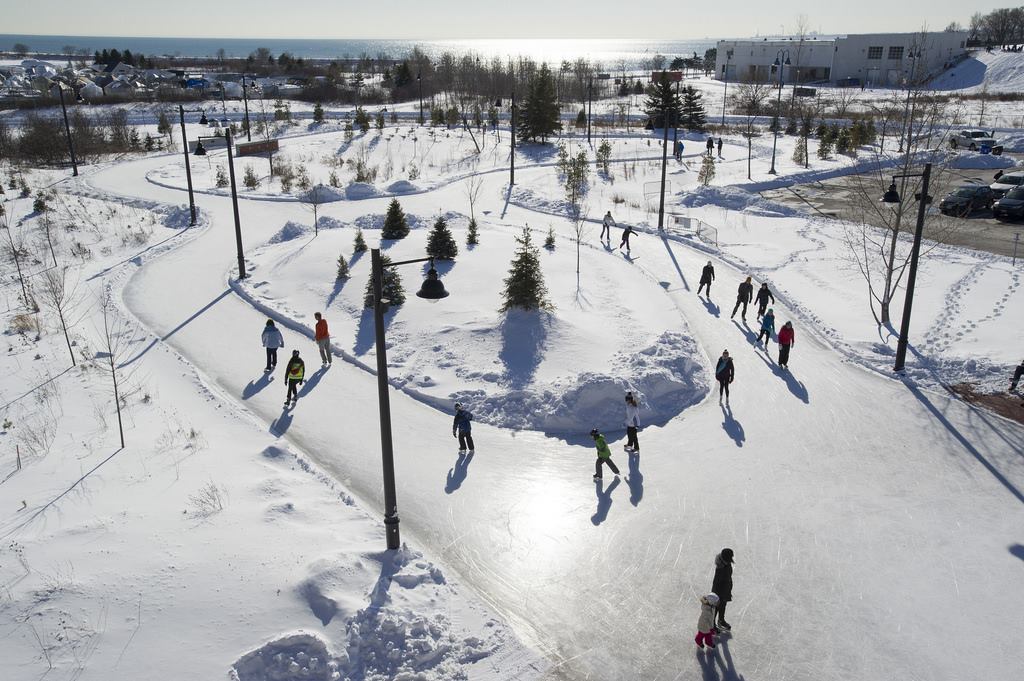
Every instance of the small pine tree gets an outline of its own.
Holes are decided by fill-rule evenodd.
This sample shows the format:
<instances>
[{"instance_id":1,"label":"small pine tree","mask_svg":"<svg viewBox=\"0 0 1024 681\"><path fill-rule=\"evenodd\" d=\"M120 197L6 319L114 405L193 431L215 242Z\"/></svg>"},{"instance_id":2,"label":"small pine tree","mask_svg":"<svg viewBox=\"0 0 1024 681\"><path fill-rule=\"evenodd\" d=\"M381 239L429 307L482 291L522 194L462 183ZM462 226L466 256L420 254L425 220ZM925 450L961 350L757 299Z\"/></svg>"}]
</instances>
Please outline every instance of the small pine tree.
<instances>
[{"instance_id":1,"label":"small pine tree","mask_svg":"<svg viewBox=\"0 0 1024 681\"><path fill-rule=\"evenodd\" d=\"M815 130L815 136L820 139L824 139L828 134L828 127L822 122L818 124Z\"/></svg>"},{"instance_id":2,"label":"small pine tree","mask_svg":"<svg viewBox=\"0 0 1024 681\"><path fill-rule=\"evenodd\" d=\"M830 136L826 134L819 139L819 143L817 151L817 157L823 160L827 160L831 158L832 146L832 141Z\"/></svg>"},{"instance_id":3,"label":"small pine tree","mask_svg":"<svg viewBox=\"0 0 1024 681\"><path fill-rule=\"evenodd\" d=\"M354 122L360 129L364 133L369 131L370 127L370 120L368 115L362 107L357 107L354 118Z\"/></svg>"},{"instance_id":4,"label":"small pine tree","mask_svg":"<svg viewBox=\"0 0 1024 681\"><path fill-rule=\"evenodd\" d=\"M610 162L612 147L609 141L605 138L598 147L596 153L596 161L601 170L606 174L608 174L610 170Z\"/></svg>"},{"instance_id":5,"label":"small pine tree","mask_svg":"<svg viewBox=\"0 0 1024 681\"><path fill-rule=\"evenodd\" d=\"M316 102L313 109L313 119L315 123L323 123L325 117L324 110L320 102Z\"/></svg>"},{"instance_id":6,"label":"small pine tree","mask_svg":"<svg viewBox=\"0 0 1024 681\"><path fill-rule=\"evenodd\" d=\"M864 127L864 136L863 143L870 145L875 143L877 138L877 132L874 120L872 119L868 119Z\"/></svg>"},{"instance_id":7,"label":"small pine tree","mask_svg":"<svg viewBox=\"0 0 1024 681\"><path fill-rule=\"evenodd\" d=\"M402 305L405 301L405 293L400 276L396 268L390 266L391 260L387 255L382 255L383 269L382 295L384 299L388 300L391 306L397 306ZM373 283L372 274L367 283L365 294L366 308L373 308Z\"/></svg>"},{"instance_id":8,"label":"small pine tree","mask_svg":"<svg viewBox=\"0 0 1024 681\"><path fill-rule=\"evenodd\" d=\"M47 197L45 193L40 193L35 197L33 204L33 212L40 214L47 212L49 209L47 202Z\"/></svg>"},{"instance_id":9,"label":"small pine tree","mask_svg":"<svg viewBox=\"0 0 1024 681\"><path fill-rule=\"evenodd\" d=\"M358 228L354 240L354 251L355 253L368 251L368 247L363 236L362 230Z\"/></svg>"},{"instance_id":10,"label":"small pine tree","mask_svg":"<svg viewBox=\"0 0 1024 681\"><path fill-rule=\"evenodd\" d=\"M339 255L337 262L336 280L347 280L350 276L349 266L343 255Z\"/></svg>"},{"instance_id":11,"label":"small pine tree","mask_svg":"<svg viewBox=\"0 0 1024 681\"><path fill-rule=\"evenodd\" d=\"M337 188L341 187L339 177L336 172L337 171L332 170L329 175L329 182L330 186Z\"/></svg>"},{"instance_id":12,"label":"small pine tree","mask_svg":"<svg viewBox=\"0 0 1024 681\"><path fill-rule=\"evenodd\" d=\"M471 218L467 231L467 245L473 246L478 244L478 227L475 218Z\"/></svg>"},{"instance_id":13,"label":"small pine tree","mask_svg":"<svg viewBox=\"0 0 1024 681\"><path fill-rule=\"evenodd\" d=\"M556 242L555 233L553 227L549 225L549 229L544 242L544 248L550 250L554 250L556 246Z\"/></svg>"},{"instance_id":14,"label":"small pine tree","mask_svg":"<svg viewBox=\"0 0 1024 681\"><path fill-rule=\"evenodd\" d=\"M681 125L687 129L701 131L706 128L706 110L702 101L703 97L702 92L692 86L686 86L683 91L683 97L681 107Z\"/></svg>"},{"instance_id":15,"label":"small pine tree","mask_svg":"<svg viewBox=\"0 0 1024 681\"><path fill-rule=\"evenodd\" d=\"M452 260L457 256L458 249L445 219L443 216L439 216L435 222L433 227L428 237L426 251L428 255L441 260Z\"/></svg>"},{"instance_id":16,"label":"small pine tree","mask_svg":"<svg viewBox=\"0 0 1024 681\"><path fill-rule=\"evenodd\" d=\"M792 158L794 163L798 165L804 165L806 162L806 156L804 143L804 139L799 139L795 146Z\"/></svg>"},{"instance_id":17,"label":"small pine tree","mask_svg":"<svg viewBox=\"0 0 1024 681\"><path fill-rule=\"evenodd\" d=\"M508 277L504 279L505 288L502 294L503 304L499 311L504 312L514 309L532 310L541 309L548 309L552 307L547 298L548 292L543 280L539 257L539 251L532 242L529 228L524 228L521 236L515 237L518 247L512 262Z\"/></svg>"},{"instance_id":18,"label":"small pine tree","mask_svg":"<svg viewBox=\"0 0 1024 681\"><path fill-rule=\"evenodd\" d=\"M701 167L698 174L698 182L703 186L709 186L714 178L716 170L715 167L715 157L711 154L705 154L702 159Z\"/></svg>"},{"instance_id":19,"label":"small pine tree","mask_svg":"<svg viewBox=\"0 0 1024 681\"><path fill-rule=\"evenodd\" d=\"M166 111L160 110L158 117L158 121L157 132L162 135L170 134L171 130L171 124L167 115Z\"/></svg>"},{"instance_id":20,"label":"small pine tree","mask_svg":"<svg viewBox=\"0 0 1024 681\"><path fill-rule=\"evenodd\" d=\"M226 188L229 184L229 178L227 173L223 166L218 166L216 171L215 182L215 186L218 188Z\"/></svg>"},{"instance_id":21,"label":"small pine tree","mask_svg":"<svg viewBox=\"0 0 1024 681\"><path fill-rule=\"evenodd\" d=\"M386 239L401 239L408 235L409 229L406 217L397 199L393 199L389 205L382 230L381 238Z\"/></svg>"},{"instance_id":22,"label":"small pine tree","mask_svg":"<svg viewBox=\"0 0 1024 681\"><path fill-rule=\"evenodd\" d=\"M575 127L580 128L585 128L587 122L585 109L581 109L578 113L575 123Z\"/></svg>"},{"instance_id":23,"label":"small pine tree","mask_svg":"<svg viewBox=\"0 0 1024 681\"><path fill-rule=\"evenodd\" d=\"M249 190L254 190L260 186L260 181L253 168L251 165L246 165L243 177L243 183Z\"/></svg>"},{"instance_id":24,"label":"small pine tree","mask_svg":"<svg viewBox=\"0 0 1024 681\"><path fill-rule=\"evenodd\" d=\"M784 131L786 135L796 135L798 130L798 125L797 118L791 114L787 119L786 127Z\"/></svg>"},{"instance_id":25,"label":"small pine tree","mask_svg":"<svg viewBox=\"0 0 1024 681\"><path fill-rule=\"evenodd\" d=\"M849 154L851 150L850 132L845 128L841 128L835 138L835 145L836 153L841 154Z\"/></svg>"}]
</instances>

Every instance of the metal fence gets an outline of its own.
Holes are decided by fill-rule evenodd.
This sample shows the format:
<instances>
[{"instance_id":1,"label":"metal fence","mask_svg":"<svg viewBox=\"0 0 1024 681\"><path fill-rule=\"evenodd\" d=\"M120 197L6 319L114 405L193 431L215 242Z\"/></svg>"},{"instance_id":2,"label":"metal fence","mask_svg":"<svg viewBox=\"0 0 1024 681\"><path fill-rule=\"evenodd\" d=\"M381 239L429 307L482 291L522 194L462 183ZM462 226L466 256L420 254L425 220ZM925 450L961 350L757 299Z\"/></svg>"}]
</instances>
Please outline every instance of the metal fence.
<instances>
[{"instance_id":1,"label":"metal fence","mask_svg":"<svg viewBox=\"0 0 1024 681\"><path fill-rule=\"evenodd\" d=\"M692 236L718 249L718 232L716 228L700 219L678 214L671 214L672 220L671 231L676 234L684 236Z\"/></svg>"}]
</instances>

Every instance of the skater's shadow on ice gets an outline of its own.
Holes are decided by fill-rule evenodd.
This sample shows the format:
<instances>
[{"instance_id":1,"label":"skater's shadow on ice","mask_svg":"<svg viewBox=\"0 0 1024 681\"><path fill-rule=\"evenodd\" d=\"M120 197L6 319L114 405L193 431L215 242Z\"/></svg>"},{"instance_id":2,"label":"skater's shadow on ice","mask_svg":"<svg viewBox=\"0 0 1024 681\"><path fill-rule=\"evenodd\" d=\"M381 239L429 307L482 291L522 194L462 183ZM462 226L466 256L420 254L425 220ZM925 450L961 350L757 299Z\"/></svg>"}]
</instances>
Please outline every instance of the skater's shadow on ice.
<instances>
[{"instance_id":1,"label":"skater's shadow on ice","mask_svg":"<svg viewBox=\"0 0 1024 681\"><path fill-rule=\"evenodd\" d=\"M720 317L720 309L718 305L714 303L709 299L700 298L702 302L709 314L710 314L717 318Z\"/></svg>"},{"instance_id":2,"label":"skater's shadow on ice","mask_svg":"<svg viewBox=\"0 0 1024 681\"><path fill-rule=\"evenodd\" d=\"M297 397L305 397L315 388L321 379L326 374L327 368L325 367L320 367L304 381L303 385L297 393Z\"/></svg>"},{"instance_id":3,"label":"skater's shadow on ice","mask_svg":"<svg viewBox=\"0 0 1024 681\"><path fill-rule=\"evenodd\" d=\"M501 324L502 346L498 356L505 368L504 383L515 390L529 385L543 357L547 332L548 314L538 310L510 310Z\"/></svg>"},{"instance_id":4,"label":"skater's shadow on ice","mask_svg":"<svg viewBox=\"0 0 1024 681\"><path fill-rule=\"evenodd\" d=\"M630 502L634 507L638 506L643 496L643 475L639 469L640 458L638 454L629 454L628 467L630 471L626 480L630 490Z\"/></svg>"},{"instance_id":5,"label":"skater's shadow on ice","mask_svg":"<svg viewBox=\"0 0 1024 681\"><path fill-rule=\"evenodd\" d=\"M270 432L277 436L282 436L286 433L292 422L293 417L286 407L282 411L281 415L270 424Z\"/></svg>"},{"instance_id":6,"label":"skater's shadow on ice","mask_svg":"<svg viewBox=\"0 0 1024 681\"><path fill-rule=\"evenodd\" d=\"M1018 544L1013 544L1008 549L1010 553L1019 559L1024 560L1024 545Z\"/></svg>"},{"instance_id":7,"label":"skater's shadow on ice","mask_svg":"<svg viewBox=\"0 0 1024 681\"><path fill-rule=\"evenodd\" d=\"M777 377L785 381L788 388L792 394L806 404L809 404L809 395L807 390L803 383L794 377L791 372L778 366L770 357L767 358L760 353L756 353L758 357L773 373Z\"/></svg>"},{"instance_id":8,"label":"skater's shadow on ice","mask_svg":"<svg viewBox=\"0 0 1024 681\"><path fill-rule=\"evenodd\" d=\"M273 381L273 375L269 372L264 372L256 381L250 380L248 384L244 387L242 394L242 399L247 400L264 389L266 387Z\"/></svg>"},{"instance_id":9,"label":"skater's shadow on ice","mask_svg":"<svg viewBox=\"0 0 1024 681\"><path fill-rule=\"evenodd\" d=\"M757 334L754 333L747 324L745 320L742 325L734 319L730 320L744 336L747 342L752 345L757 345Z\"/></svg>"},{"instance_id":10,"label":"skater's shadow on ice","mask_svg":"<svg viewBox=\"0 0 1024 681\"><path fill-rule=\"evenodd\" d=\"M723 428L729 436L735 442L738 447L742 447L745 441L745 433L741 423L734 419L730 407L722 405L723 419Z\"/></svg>"},{"instance_id":11,"label":"skater's shadow on ice","mask_svg":"<svg viewBox=\"0 0 1024 681\"><path fill-rule=\"evenodd\" d=\"M728 635L716 637L716 648L712 651L696 650L696 657L701 668L703 681L744 681L743 675L737 673L733 660L728 647Z\"/></svg>"},{"instance_id":12,"label":"skater's shadow on ice","mask_svg":"<svg viewBox=\"0 0 1024 681\"><path fill-rule=\"evenodd\" d=\"M450 494L459 489L468 476L468 468L473 458L473 454L467 454L464 452L460 452L457 460L453 468L448 471L446 480L445 493Z\"/></svg>"},{"instance_id":13,"label":"skater's shadow on ice","mask_svg":"<svg viewBox=\"0 0 1024 681\"><path fill-rule=\"evenodd\" d=\"M620 483L620 479L617 475L611 484L605 490L603 480L595 480L595 490L597 498L597 508L591 519L594 526L599 525L606 520L612 504L611 494Z\"/></svg>"}]
</instances>

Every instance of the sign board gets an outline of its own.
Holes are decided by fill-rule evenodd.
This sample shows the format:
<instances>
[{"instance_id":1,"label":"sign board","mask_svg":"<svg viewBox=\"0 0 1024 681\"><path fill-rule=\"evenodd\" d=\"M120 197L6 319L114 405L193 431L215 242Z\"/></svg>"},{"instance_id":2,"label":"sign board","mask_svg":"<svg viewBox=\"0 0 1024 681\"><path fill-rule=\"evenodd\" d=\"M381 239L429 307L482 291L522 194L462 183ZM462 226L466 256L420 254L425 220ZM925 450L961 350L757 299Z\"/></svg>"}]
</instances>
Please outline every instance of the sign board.
<instances>
[{"instance_id":1,"label":"sign board","mask_svg":"<svg viewBox=\"0 0 1024 681\"><path fill-rule=\"evenodd\" d=\"M273 153L279 151L279 143L277 139L268 140L244 143L236 143L236 156L240 156L254 155L266 153Z\"/></svg>"},{"instance_id":2,"label":"sign board","mask_svg":"<svg viewBox=\"0 0 1024 681\"><path fill-rule=\"evenodd\" d=\"M806 87L795 87L794 94L798 97L816 97L816 88Z\"/></svg>"},{"instance_id":3,"label":"sign board","mask_svg":"<svg viewBox=\"0 0 1024 681\"><path fill-rule=\"evenodd\" d=\"M663 76L670 82L678 82L683 79L683 75L682 71L653 71L651 74L651 82L660 82Z\"/></svg>"},{"instance_id":4,"label":"sign board","mask_svg":"<svg viewBox=\"0 0 1024 681\"><path fill-rule=\"evenodd\" d=\"M203 147L208 150L226 148L226 138L218 136L206 136L202 141ZM189 140L188 144L190 153L194 152L199 141L200 140Z\"/></svg>"}]
</instances>

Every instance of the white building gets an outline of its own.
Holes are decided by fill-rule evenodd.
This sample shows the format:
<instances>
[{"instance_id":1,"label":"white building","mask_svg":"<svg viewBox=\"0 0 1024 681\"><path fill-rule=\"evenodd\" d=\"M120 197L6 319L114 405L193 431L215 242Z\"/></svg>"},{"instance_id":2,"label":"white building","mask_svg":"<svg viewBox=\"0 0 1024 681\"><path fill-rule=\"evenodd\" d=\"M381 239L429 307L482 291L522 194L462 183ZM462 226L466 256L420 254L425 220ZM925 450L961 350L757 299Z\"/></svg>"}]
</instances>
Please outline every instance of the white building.
<instances>
[{"instance_id":1,"label":"white building","mask_svg":"<svg viewBox=\"0 0 1024 681\"><path fill-rule=\"evenodd\" d=\"M857 34L824 37L818 36L718 41L715 71L716 78L733 82L776 80L779 74L771 66L782 53L780 62L789 61L782 73L784 82L826 82L834 84L877 86L897 86L907 81L912 75L915 81L933 77L966 56L967 31L956 32Z\"/></svg>"}]
</instances>

